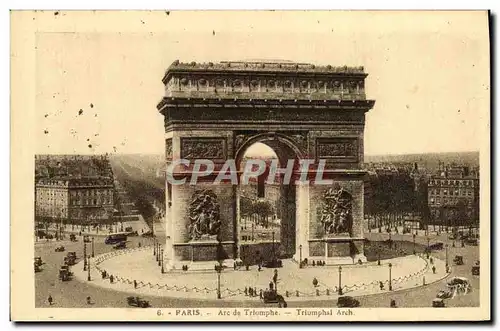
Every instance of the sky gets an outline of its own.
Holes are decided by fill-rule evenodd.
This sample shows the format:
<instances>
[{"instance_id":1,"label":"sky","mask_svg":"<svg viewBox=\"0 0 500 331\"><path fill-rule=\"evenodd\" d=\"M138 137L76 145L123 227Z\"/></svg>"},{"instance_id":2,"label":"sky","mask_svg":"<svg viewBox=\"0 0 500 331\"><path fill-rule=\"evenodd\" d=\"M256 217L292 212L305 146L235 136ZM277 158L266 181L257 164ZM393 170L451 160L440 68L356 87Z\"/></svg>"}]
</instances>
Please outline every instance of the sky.
<instances>
[{"instance_id":1,"label":"sky","mask_svg":"<svg viewBox=\"0 0 500 331\"><path fill-rule=\"evenodd\" d=\"M36 128L33 134L38 154L164 153L164 134L163 119L155 107L165 91L161 80L166 69L174 60L204 62L253 59L279 59L333 66L364 66L368 75L365 86L368 99L376 100L375 107L366 115L365 138L365 154L375 155L479 150L480 136L489 107L489 51L486 13L448 12L377 12L171 12L113 13L70 12L55 16L50 12L34 14L38 32L35 39L36 84L35 115ZM265 150L258 146L250 150L258 154Z\"/></svg>"}]
</instances>

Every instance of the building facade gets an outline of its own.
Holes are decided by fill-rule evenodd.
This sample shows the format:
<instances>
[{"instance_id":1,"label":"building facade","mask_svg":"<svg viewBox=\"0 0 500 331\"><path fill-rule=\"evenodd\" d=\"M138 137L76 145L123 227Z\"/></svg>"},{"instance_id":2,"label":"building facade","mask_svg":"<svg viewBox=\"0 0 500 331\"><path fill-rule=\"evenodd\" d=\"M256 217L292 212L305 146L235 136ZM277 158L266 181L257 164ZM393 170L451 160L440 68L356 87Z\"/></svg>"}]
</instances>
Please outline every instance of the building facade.
<instances>
[{"instance_id":1,"label":"building facade","mask_svg":"<svg viewBox=\"0 0 500 331\"><path fill-rule=\"evenodd\" d=\"M36 201L35 212L36 218L48 218L58 220L64 220L69 223L80 223L101 222L108 219L113 216L114 202L114 187L112 179L105 177L54 177L52 178L41 178L36 182L35 193Z\"/></svg>"},{"instance_id":2,"label":"building facade","mask_svg":"<svg viewBox=\"0 0 500 331\"><path fill-rule=\"evenodd\" d=\"M444 167L440 167L439 173L431 177L428 184L428 203L431 222L445 223L449 225L463 225L477 222L479 215L479 181L478 172L471 172L469 167L465 166L451 165Z\"/></svg>"}]
</instances>

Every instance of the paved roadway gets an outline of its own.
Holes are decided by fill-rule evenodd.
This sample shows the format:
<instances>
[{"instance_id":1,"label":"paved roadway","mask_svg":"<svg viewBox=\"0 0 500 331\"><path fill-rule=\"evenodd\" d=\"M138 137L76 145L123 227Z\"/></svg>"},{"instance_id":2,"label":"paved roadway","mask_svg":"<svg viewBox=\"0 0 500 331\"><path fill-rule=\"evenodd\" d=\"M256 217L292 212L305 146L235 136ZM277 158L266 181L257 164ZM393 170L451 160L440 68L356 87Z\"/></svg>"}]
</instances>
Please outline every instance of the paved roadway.
<instances>
[{"instance_id":1,"label":"paved roadway","mask_svg":"<svg viewBox=\"0 0 500 331\"><path fill-rule=\"evenodd\" d=\"M36 307L49 307L47 299L50 294L54 300L52 307L127 307L126 300L127 294L93 286L87 283L83 283L75 280L63 282L58 279L58 270L67 251L75 251L79 257L83 257L83 243L80 237L78 243L72 243L68 241L50 242L40 242L35 245L36 256L41 256L45 263L41 272L35 274ZM471 267L479 257L479 247L468 246L462 249L458 243L456 248L451 248L451 243L448 253L453 276L463 276L469 278L474 291L466 295L460 295L452 299L446 300L446 305L452 307L479 306L479 278L471 275ZM436 283L415 289L393 293L377 294L358 298L362 307L388 307L391 299L396 300L397 305L401 307L429 307L437 292L445 287L446 279ZM230 302L221 300L206 301L148 296L142 296L155 307L267 307L256 298L243 302ZM336 302L332 300L318 300L290 302L288 307L322 307L335 306ZM111 251L112 245L104 245L104 237L96 237L94 247L96 255ZM130 237L129 247L135 247L140 240L144 246L150 239L139 237ZM452 260L455 255L463 255L465 264L461 266L454 266ZM370 240L387 239L388 234L370 234ZM409 236L395 235L391 236L395 240L411 240ZM60 245L66 246L66 251L57 253L53 250ZM445 260L445 250L435 253L440 258ZM436 241L448 242L446 237L442 236L437 240L431 240L431 244ZM91 297L94 304L89 306L86 302L87 295ZM416 240L423 244L427 243L426 239L421 237ZM86 252L90 252L90 247L88 243Z\"/></svg>"}]
</instances>

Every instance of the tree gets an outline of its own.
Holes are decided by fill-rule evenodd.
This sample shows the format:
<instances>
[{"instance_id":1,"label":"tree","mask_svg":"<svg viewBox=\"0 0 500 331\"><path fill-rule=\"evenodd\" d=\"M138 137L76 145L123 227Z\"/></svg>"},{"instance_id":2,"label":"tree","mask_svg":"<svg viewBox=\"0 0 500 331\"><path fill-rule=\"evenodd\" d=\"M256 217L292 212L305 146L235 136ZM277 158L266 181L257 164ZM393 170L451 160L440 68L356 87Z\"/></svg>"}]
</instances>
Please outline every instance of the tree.
<instances>
[{"instance_id":1,"label":"tree","mask_svg":"<svg viewBox=\"0 0 500 331\"><path fill-rule=\"evenodd\" d=\"M254 202L252 207L253 211L253 213L258 215L260 223L266 227L268 226L268 217L272 215L273 214L273 210L272 205L267 201L263 200L259 200L255 202Z\"/></svg>"}]
</instances>

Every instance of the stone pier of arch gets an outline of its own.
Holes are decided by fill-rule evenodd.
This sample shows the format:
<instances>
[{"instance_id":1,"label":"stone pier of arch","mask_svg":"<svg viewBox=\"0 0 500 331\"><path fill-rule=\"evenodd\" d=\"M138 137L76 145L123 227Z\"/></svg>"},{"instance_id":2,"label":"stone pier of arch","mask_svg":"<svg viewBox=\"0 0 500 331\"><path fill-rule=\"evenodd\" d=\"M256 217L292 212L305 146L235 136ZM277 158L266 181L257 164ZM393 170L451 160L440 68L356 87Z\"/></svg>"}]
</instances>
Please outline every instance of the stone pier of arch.
<instances>
[{"instance_id":1,"label":"stone pier of arch","mask_svg":"<svg viewBox=\"0 0 500 331\"><path fill-rule=\"evenodd\" d=\"M282 238L278 251L297 261L307 259L324 261L328 264L350 264L364 261L363 206L364 186L363 153L365 113L373 107L375 101L366 99L364 82L367 75L362 67L338 67L288 63L228 62L217 64L186 64L176 61L168 68L163 79L165 94L157 108L164 117L165 131L165 153L167 168L176 159L208 159L214 162L218 170L228 159L241 160L247 148L257 142L266 144L276 152L281 164L286 164L286 160L293 159L298 162L302 159L326 160L325 175L334 182L329 186L312 183L300 183L283 188L283 205ZM187 265L191 270L213 268L221 255L229 268L237 261L249 262L256 253L268 252L270 243L251 244L240 241L239 206L239 186L229 182L214 185L213 181L217 174L199 178L195 185L191 185L192 168L177 168L171 175L187 179L184 185L166 184L166 200L164 258L167 269L180 269ZM327 233L321 221L326 191L332 188L345 190L352 198L349 228L341 233ZM194 239L190 229L193 204L200 192L206 192L215 197L220 223L216 236L211 232Z\"/></svg>"}]
</instances>

